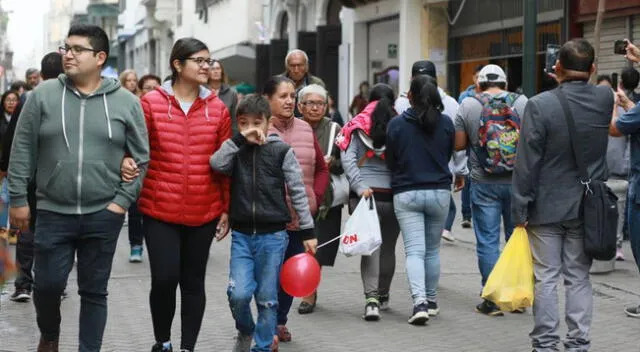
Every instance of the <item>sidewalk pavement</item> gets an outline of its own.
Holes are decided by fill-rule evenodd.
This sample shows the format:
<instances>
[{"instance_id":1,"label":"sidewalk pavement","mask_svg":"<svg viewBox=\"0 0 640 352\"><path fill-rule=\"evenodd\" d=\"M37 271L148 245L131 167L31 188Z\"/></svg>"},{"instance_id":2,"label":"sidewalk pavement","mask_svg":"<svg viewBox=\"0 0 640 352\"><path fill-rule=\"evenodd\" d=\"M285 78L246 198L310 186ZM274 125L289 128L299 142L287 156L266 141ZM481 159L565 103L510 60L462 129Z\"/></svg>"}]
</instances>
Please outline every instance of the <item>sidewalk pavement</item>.
<instances>
[{"instance_id":1,"label":"sidewalk pavement","mask_svg":"<svg viewBox=\"0 0 640 352\"><path fill-rule=\"evenodd\" d=\"M297 314L298 299L294 303L288 325L293 335L293 342L281 344L281 352L323 351L328 352L354 352L358 351L405 352L511 352L531 350L528 335L533 323L530 311L522 315L507 314L503 317L487 317L474 312L474 307L479 302L480 282L475 251L475 239L472 231L460 228L460 214L454 226L454 235L459 239L455 244L443 243L441 251L441 275L439 295L441 314L424 327L415 327L406 323L412 308L406 278L402 238L398 240L396 255L397 266L391 292L391 308L378 323L368 323L362 320L364 301L358 258L347 258L339 254L335 267L324 269L316 312L305 317ZM148 303L148 295L150 284L148 263L128 264L128 249L127 230L125 226L120 238L109 289L109 315L102 351L112 352L149 351L154 343ZM592 327L592 351L636 352L640 350L636 338L640 325L640 321L625 317L623 310L625 305L640 304L640 280L628 244L624 243L627 262L618 262L616 271L611 274L592 276L594 291L594 319ZM227 239L212 246L206 282L208 303L196 351L231 351L236 333L226 299L230 241ZM8 285L0 299L0 352L17 352L34 351L39 337L33 305L10 302L7 298L13 286ZM60 352L77 351L78 318L80 299L77 293L75 269L70 276L68 290L70 297L62 303L62 326ZM180 323L178 306L173 329L174 345L179 345ZM560 336L566 334L566 325L561 323ZM565 291L560 287L561 303Z\"/></svg>"}]
</instances>

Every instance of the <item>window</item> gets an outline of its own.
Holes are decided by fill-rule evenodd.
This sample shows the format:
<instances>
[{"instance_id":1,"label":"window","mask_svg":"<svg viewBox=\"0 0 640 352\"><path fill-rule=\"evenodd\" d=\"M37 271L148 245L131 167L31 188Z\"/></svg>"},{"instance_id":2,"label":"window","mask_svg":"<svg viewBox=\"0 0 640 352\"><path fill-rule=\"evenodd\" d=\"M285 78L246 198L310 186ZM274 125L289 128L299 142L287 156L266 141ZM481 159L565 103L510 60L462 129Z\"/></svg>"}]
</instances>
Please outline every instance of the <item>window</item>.
<instances>
[{"instance_id":1,"label":"window","mask_svg":"<svg viewBox=\"0 0 640 352\"><path fill-rule=\"evenodd\" d=\"M118 1L119 7L119 12L122 13L126 10L126 4L127 0L120 0Z\"/></svg>"},{"instance_id":2,"label":"window","mask_svg":"<svg viewBox=\"0 0 640 352\"><path fill-rule=\"evenodd\" d=\"M177 4L176 19L176 25L178 26L182 26L182 15L183 1L181 0L177 0Z\"/></svg>"},{"instance_id":3,"label":"window","mask_svg":"<svg viewBox=\"0 0 640 352\"><path fill-rule=\"evenodd\" d=\"M281 18L280 23L280 29L279 33L280 39L287 39L288 37L288 23L289 21L287 12L284 12Z\"/></svg>"}]
</instances>

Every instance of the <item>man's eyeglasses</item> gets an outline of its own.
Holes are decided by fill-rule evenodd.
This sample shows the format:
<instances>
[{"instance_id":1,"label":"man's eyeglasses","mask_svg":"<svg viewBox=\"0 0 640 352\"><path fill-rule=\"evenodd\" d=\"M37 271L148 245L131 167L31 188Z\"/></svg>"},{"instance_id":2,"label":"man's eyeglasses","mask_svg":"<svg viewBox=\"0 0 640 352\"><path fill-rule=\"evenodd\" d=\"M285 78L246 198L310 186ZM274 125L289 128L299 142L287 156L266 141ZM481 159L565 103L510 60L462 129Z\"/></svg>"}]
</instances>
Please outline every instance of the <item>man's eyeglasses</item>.
<instances>
[{"instance_id":1,"label":"man's eyeglasses","mask_svg":"<svg viewBox=\"0 0 640 352\"><path fill-rule=\"evenodd\" d=\"M325 102L313 101L304 101L306 102L301 102L302 105L306 107L313 108L320 108L326 106L327 103Z\"/></svg>"},{"instance_id":2,"label":"man's eyeglasses","mask_svg":"<svg viewBox=\"0 0 640 352\"><path fill-rule=\"evenodd\" d=\"M185 59L186 60L191 60L197 63L199 65L197 66L203 67L205 63L209 65L210 67L214 65L215 60L210 58L196 57L190 57Z\"/></svg>"},{"instance_id":3,"label":"man's eyeglasses","mask_svg":"<svg viewBox=\"0 0 640 352\"><path fill-rule=\"evenodd\" d=\"M64 56L66 53L71 52L73 56L77 56L80 55L85 52L90 52L97 53L101 51L102 50L98 50L77 45L72 46L66 45L59 47L59 53Z\"/></svg>"}]
</instances>

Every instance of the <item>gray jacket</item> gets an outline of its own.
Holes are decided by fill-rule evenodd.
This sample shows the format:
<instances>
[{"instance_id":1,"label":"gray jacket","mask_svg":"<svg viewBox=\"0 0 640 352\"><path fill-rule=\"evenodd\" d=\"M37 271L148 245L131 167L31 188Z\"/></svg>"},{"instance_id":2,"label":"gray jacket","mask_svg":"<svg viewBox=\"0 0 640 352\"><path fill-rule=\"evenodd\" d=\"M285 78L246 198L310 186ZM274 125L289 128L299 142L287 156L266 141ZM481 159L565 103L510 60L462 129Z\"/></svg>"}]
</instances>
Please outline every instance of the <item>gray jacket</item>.
<instances>
[{"instance_id":1,"label":"gray jacket","mask_svg":"<svg viewBox=\"0 0 640 352\"><path fill-rule=\"evenodd\" d=\"M579 212L583 191L576 162L571 147L568 128L560 102L553 92L543 92L530 99L524 113L515 169L513 173L512 214L514 224L522 224L528 221L532 225L552 224L579 218ZM610 88L595 86L579 80L560 85L566 96L576 125L578 137L581 142L589 175L592 180L606 181L608 175L606 159L608 137L608 130L614 103L613 94Z\"/></svg>"},{"instance_id":2,"label":"gray jacket","mask_svg":"<svg viewBox=\"0 0 640 352\"><path fill-rule=\"evenodd\" d=\"M227 84L222 84L218 92L218 96L223 102L229 111L231 117L232 123L232 129L234 136L237 131L236 111L238 103L237 91L231 87Z\"/></svg>"}]
</instances>

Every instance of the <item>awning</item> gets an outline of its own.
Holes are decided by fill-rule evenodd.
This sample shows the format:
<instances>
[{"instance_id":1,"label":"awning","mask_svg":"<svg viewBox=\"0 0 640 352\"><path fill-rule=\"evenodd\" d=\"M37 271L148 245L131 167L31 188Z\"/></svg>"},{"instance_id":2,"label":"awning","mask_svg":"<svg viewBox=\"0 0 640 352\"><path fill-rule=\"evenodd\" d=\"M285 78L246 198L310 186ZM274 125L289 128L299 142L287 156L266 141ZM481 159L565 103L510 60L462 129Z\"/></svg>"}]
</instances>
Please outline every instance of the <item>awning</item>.
<instances>
[{"instance_id":1,"label":"awning","mask_svg":"<svg viewBox=\"0 0 640 352\"><path fill-rule=\"evenodd\" d=\"M234 81L243 81L251 84L255 84L255 57L256 59L255 49L252 45L243 43L229 46L212 52L212 58L220 60L223 63L227 77Z\"/></svg>"}]
</instances>

